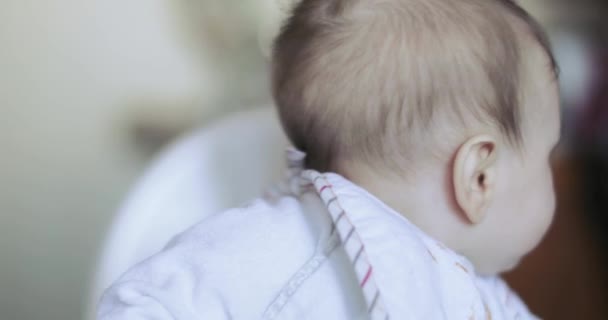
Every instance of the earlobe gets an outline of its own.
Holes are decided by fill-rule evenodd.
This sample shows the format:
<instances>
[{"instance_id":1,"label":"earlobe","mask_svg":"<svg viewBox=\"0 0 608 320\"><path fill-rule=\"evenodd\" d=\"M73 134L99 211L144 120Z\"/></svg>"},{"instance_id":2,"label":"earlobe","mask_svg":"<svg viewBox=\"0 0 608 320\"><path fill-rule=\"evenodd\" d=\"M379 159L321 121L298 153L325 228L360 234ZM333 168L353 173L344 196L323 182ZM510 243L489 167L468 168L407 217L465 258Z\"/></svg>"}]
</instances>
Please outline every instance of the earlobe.
<instances>
[{"instance_id":1,"label":"earlobe","mask_svg":"<svg viewBox=\"0 0 608 320\"><path fill-rule=\"evenodd\" d=\"M478 224L482 222L486 215L487 208L492 200L494 188L496 181L497 144L495 139L491 136L487 135L478 135L466 141L457 151L453 166L453 183L456 202L468 220L473 224Z\"/></svg>"}]
</instances>

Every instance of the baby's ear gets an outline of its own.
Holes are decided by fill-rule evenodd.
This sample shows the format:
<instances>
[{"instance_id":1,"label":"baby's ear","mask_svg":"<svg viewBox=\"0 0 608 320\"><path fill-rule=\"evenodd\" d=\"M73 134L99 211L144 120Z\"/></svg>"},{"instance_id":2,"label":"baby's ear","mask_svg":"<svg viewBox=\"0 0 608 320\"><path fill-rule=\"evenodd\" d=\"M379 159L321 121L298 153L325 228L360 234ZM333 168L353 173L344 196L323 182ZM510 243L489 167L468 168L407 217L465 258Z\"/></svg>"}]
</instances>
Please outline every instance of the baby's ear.
<instances>
[{"instance_id":1,"label":"baby's ear","mask_svg":"<svg viewBox=\"0 0 608 320\"><path fill-rule=\"evenodd\" d=\"M458 149L453 166L453 182L455 193L456 202L465 215L472 224L478 224L482 222L485 217L487 209L492 199L495 186L497 159L497 146L496 139L489 135L478 135L468 140Z\"/></svg>"}]
</instances>

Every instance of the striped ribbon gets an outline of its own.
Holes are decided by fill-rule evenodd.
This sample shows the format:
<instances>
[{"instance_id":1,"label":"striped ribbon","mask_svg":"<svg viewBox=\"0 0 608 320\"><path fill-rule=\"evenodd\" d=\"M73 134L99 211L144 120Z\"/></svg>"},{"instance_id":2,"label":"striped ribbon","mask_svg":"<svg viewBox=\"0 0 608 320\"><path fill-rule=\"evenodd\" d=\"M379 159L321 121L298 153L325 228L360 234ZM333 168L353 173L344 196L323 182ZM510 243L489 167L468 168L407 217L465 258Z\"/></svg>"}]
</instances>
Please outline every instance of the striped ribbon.
<instances>
[{"instance_id":1,"label":"striped ribbon","mask_svg":"<svg viewBox=\"0 0 608 320\"><path fill-rule=\"evenodd\" d=\"M349 213L343 208L331 185L323 174L310 170L302 171L305 154L299 151L292 149L288 150L289 170L293 177L299 174L304 181L300 180L300 183L312 184L320 197L325 204L332 218L333 222L331 234L337 232L344 248L352 264L367 305L368 312L372 320L380 319L383 320L388 320L389 316L374 277L374 269L369 259L363 242L357 230L349 217Z\"/></svg>"}]
</instances>

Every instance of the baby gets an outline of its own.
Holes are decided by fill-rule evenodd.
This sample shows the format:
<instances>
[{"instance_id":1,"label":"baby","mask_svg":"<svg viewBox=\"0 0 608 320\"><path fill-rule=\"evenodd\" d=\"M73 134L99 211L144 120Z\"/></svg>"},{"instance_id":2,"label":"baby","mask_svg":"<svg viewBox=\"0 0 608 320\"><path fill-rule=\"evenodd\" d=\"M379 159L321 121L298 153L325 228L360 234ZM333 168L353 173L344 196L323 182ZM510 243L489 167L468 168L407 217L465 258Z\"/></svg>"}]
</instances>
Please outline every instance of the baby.
<instances>
[{"instance_id":1,"label":"baby","mask_svg":"<svg viewBox=\"0 0 608 320\"><path fill-rule=\"evenodd\" d=\"M549 157L559 138L560 124L556 66L542 30L524 10L511 0L301 0L275 42L273 60L273 92L283 126L296 149L290 152L290 176L276 189L245 207L214 215L173 240L164 251L133 268L105 293L97 313L100 319L529 319L535 318L497 275L516 266L522 257L537 245L552 221L554 197Z\"/></svg>"}]
</instances>

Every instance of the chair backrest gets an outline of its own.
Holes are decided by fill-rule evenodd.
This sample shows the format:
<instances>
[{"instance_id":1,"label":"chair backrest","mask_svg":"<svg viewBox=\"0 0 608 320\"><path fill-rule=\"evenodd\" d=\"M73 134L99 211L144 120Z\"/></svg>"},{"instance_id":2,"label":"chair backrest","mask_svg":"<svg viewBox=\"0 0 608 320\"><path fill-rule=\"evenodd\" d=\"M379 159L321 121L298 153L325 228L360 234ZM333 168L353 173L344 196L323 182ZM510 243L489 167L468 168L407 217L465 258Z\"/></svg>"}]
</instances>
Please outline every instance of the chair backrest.
<instances>
[{"instance_id":1,"label":"chair backrest","mask_svg":"<svg viewBox=\"0 0 608 320\"><path fill-rule=\"evenodd\" d=\"M261 108L232 115L197 131L174 144L155 161L137 184L114 219L103 247L92 287L88 318L93 319L96 304L103 291L124 272L137 263L157 252L174 236L207 216L244 203L261 194L266 187L279 179L284 170L284 152L287 142L272 108Z\"/></svg>"}]
</instances>

